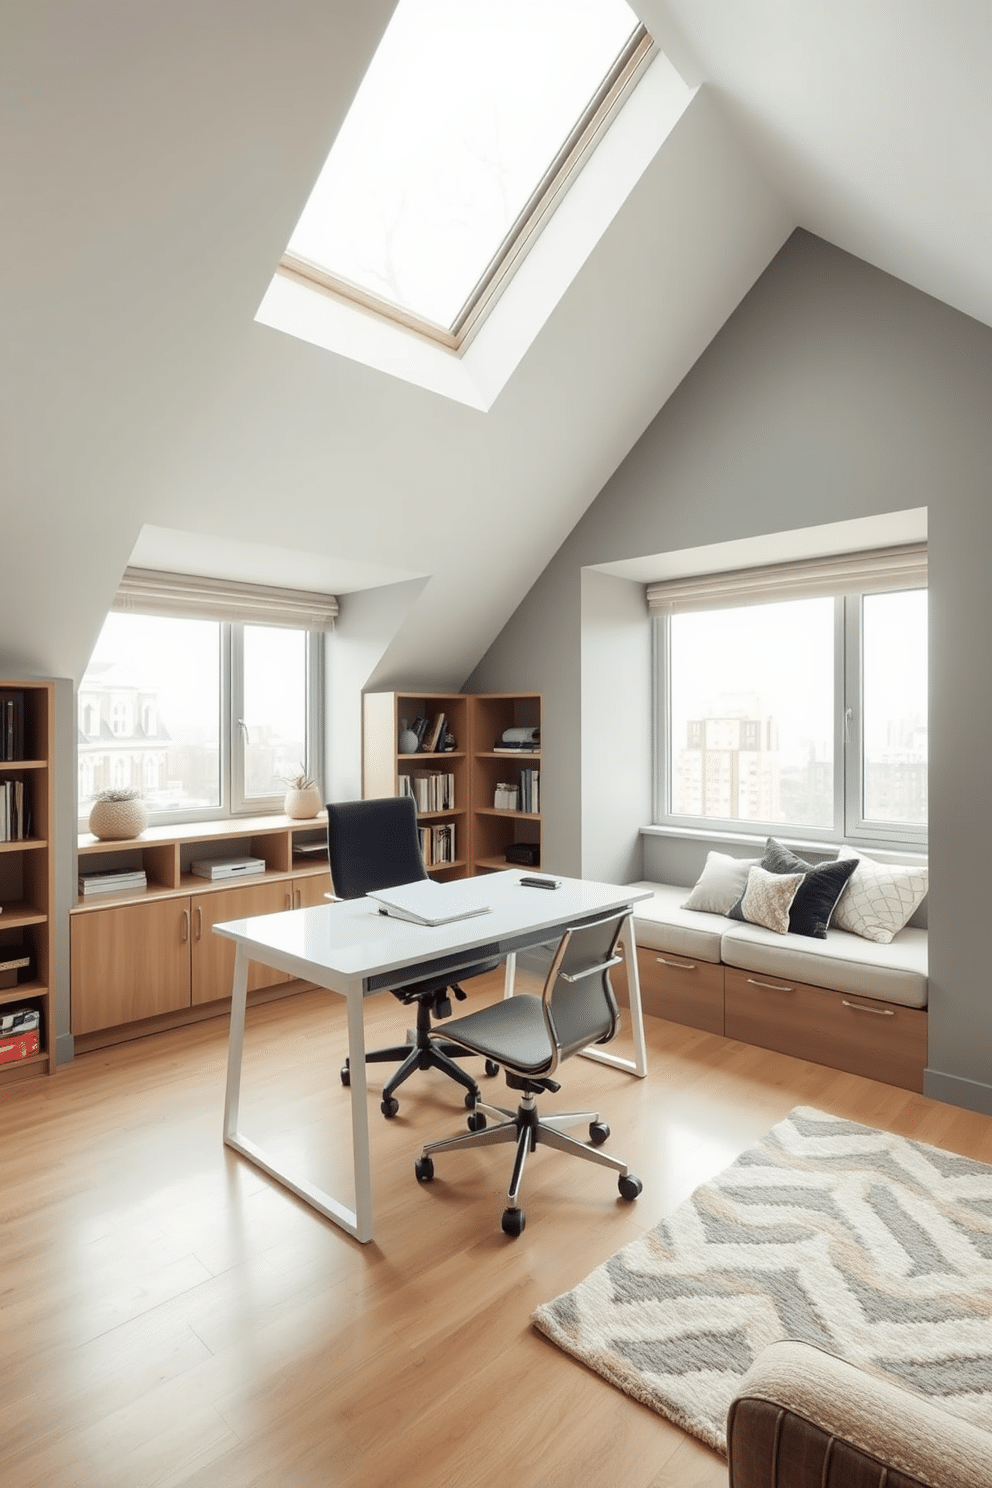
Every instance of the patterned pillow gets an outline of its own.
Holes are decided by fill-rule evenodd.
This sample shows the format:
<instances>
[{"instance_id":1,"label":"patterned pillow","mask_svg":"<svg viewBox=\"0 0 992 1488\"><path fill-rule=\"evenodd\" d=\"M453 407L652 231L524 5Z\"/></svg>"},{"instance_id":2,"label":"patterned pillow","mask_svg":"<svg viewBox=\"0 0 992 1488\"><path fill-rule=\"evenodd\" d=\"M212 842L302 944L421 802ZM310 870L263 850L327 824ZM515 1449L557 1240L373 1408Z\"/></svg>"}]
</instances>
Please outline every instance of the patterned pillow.
<instances>
[{"instance_id":1,"label":"patterned pillow","mask_svg":"<svg viewBox=\"0 0 992 1488\"><path fill-rule=\"evenodd\" d=\"M928 890L928 867L884 864L866 857L853 848L841 847L838 855L839 859L852 858L856 859L856 868L837 904L832 922L835 927L844 929L877 943L889 943L905 925L922 902Z\"/></svg>"},{"instance_id":2,"label":"patterned pillow","mask_svg":"<svg viewBox=\"0 0 992 1488\"><path fill-rule=\"evenodd\" d=\"M705 867L681 908L722 914L726 914L741 896L746 885L749 868L758 863L758 859L740 859L721 853L712 851L707 854Z\"/></svg>"},{"instance_id":3,"label":"patterned pillow","mask_svg":"<svg viewBox=\"0 0 992 1488\"><path fill-rule=\"evenodd\" d=\"M739 904L740 914L734 916L747 922L760 925L782 934L789 931L789 912L793 901L803 881L804 874L779 874L768 872L759 865L750 867L745 890Z\"/></svg>"},{"instance_id":4,"label":"patterned pillow","mask_svg":"<svg viewBox=\"0 0 992 1488\"><path fill-rule=\"evenodd\" d=\"M857 865L857 859L840 858L817 864L809 863L770 836L760 865L769 872L788 874L802 872L805 876L790 909L790 932L812 938L824 939L837 903Z\"/></svg>"}]
</instances>

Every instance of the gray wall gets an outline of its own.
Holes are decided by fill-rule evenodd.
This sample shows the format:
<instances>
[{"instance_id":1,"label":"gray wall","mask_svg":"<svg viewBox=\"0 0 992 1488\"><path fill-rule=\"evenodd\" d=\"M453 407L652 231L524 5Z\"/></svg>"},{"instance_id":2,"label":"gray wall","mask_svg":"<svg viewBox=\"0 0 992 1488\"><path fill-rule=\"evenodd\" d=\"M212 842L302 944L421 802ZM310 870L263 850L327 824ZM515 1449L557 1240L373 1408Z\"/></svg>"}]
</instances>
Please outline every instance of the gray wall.
<instances>
[{"instance_id":1,"label":"gray wall","mask_svg":"<svg viewBox=\"0 0 992 1488\"><path fill-rule=\"evenodd\" d=\"M992 1113L992 1016L982 915L992 808L982 766L992 719L992 679L985 655L992 628L992 591L987 572L992 545L992 437L992 331L802 231L794 234L614 474L465 684L467 690L538 689L545 694L544 734L547 867L574 873L626 855L638 877L626 819L615 838L600 814L597 839L582 826L597 781L585 777L580 730L594 700L583 697L583 569L597 564L918 507L929 507L931 611L930 1058L926 1090L936 1097ZM612 705L608 690L597 700L604 710ZM625 644L621 670L632 660Z\"/></svg>"}]
</instances>

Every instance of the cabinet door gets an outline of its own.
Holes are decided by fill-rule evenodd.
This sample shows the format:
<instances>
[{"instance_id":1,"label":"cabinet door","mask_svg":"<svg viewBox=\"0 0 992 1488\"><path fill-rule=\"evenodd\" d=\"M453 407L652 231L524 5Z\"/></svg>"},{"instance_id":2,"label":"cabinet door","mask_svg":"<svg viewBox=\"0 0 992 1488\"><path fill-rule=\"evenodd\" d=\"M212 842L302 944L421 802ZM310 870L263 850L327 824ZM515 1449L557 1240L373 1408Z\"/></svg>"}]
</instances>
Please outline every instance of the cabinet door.
<instances>
[{"instance_id":1,"label":"cabinet door","mask_svg":"<svg viewBox=\"0 0 992 1488\"><path fill-rule=\"evenodd\" d=\"M73 1034L83 1034L190 1006L190 901L186 897L115 907L71 917L71 1025Z\"/></svg>"},{"instance_id":2,"label":"cabinet door","mask_svg":"<svg viewBox=\"0 0 992 1488\"><path fill-rule=\"evenodd\" d=\"M194 1005L230 997L232 992L235 954L234 942L212 933L212 926L216 923L285 910L290 880L251 884L243 883L231 889L193 895L191 899L192 915L192 1001ZM286 974L252 961L249 967L248 990L272 986L291 980Z\"/></svg>"},{"instance_id":3,"label":"cabinet door","mask_svg":"<svg viewBox=\"0 0 992 1488\"><path fill-rule=\"evenodd\" d=\"M292 908L303 908L323 905L330 902L325 896L331 891L331 887L329 874L326 870L323 874L295 878L292 883Z\"/></svg>"}]
</instances>

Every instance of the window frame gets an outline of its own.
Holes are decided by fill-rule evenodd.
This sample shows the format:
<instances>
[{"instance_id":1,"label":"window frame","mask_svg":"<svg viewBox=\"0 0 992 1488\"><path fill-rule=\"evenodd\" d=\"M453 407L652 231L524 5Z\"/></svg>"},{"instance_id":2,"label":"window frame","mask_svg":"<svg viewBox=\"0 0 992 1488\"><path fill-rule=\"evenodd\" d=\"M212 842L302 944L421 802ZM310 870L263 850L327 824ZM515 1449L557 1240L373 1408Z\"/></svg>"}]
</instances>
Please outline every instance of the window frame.
<instances>
[{"instance_id":1,"label":"window frame","mask_svg":"<svg viewBox=\"0 0 992 1488\"><path fill-rule=\"evenodd\" d=\"M243 714L244 681L243 668L245 625L267 626L263 616L248 621L211 618L219 627L218 706L218 748L220 799L218 806L180 811L149 811L149 826L181 825L281 814L286 791L263 796L246 796L244 785L246 770L243 729L237 726ZM320 784L323 774L324 704L324 631L296 625L305 637L305 757L301 764ZM83 807L81 801L77 805L78 830L87 831L89 806ZM160 613L159 619L183 619L176 613ZM77 758L76 782L78 791L79 771Z\"/></svg>"},{"instance_id":2,"label":"window frame","mask_svg":"<svg viewBox=\"0 0 992 1488\"><path fill-rule=\"evenodd\" d=\"M671 706L671 611L651 615L654 737L653 748L653 822L657 827L731 837L757 837L770 835L825 844L848 842L866 849L914 852L928 847L928 824L881 822L865 818L863 794L863 599L880 591L869 586L856 592L834 596L834 686L833 825L820 827L786 821L772 822L678 815L672 811ZM727 602L707 607L713 610L737 608L728 594ZM927 585L913 584L892 592L927 589Z\"/></svg>"}]
</instances>

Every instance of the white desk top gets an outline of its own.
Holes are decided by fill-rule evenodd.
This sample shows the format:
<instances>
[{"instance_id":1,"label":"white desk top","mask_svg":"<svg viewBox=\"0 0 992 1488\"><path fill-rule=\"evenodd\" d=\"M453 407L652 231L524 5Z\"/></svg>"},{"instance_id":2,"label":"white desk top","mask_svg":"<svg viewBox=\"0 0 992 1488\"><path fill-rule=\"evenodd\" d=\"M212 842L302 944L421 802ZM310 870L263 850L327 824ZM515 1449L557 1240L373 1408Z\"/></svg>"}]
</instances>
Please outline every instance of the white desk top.
<instances>
[{"instance_id":1,"label":"white desk top","mask_svg":"<svg viewBox=\"0 0 992 1488\"><path fill-rule=\"evenodd\" d=\"M530 938L545 927L552 932L566 924L620 908L651 897L651 891L637 885L623 886L563 878L555 891L520 885L521 871L509 870L452 882L446 886L455 902L462 896L468 902L489 901L490 913L429 928L382 915L370 899L352 900L221 923L213 927L216 932L256 951L271 950L305 977L321 970L336 978L351 980L413 967L420 963L465 952L499 953L501 944L525 933Z\"/></svg>"}]
</instances>

